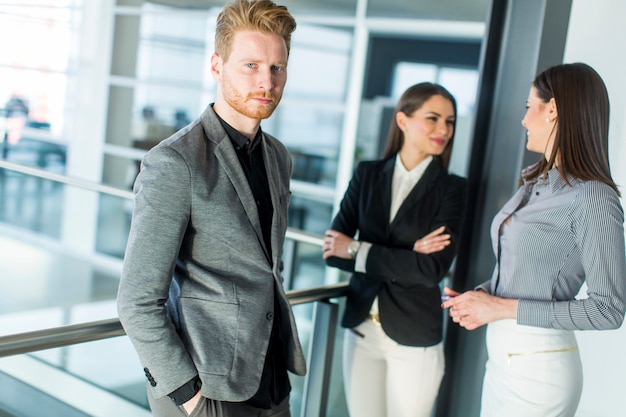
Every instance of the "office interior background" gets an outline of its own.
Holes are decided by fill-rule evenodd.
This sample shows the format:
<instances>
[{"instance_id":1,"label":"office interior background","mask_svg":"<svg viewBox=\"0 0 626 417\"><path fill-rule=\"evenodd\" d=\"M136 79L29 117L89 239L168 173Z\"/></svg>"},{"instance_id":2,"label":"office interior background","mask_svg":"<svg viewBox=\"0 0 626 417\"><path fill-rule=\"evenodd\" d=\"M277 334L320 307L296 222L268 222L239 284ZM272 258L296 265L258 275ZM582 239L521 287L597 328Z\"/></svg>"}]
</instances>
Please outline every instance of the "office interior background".
<instances>
[{"instance_id":1,"label":"office interior background","mask_svg":"<svg viewBox=\"0 0 626 417\"><path fill-rule=\"evenodd\" d=\"M197 116L213 99L216 87L208 69L215 19L224 2L216 0L0 0L0 256L0 336L115 317L115 298L132 208L132 185L141 158L148 149ZM406 87L420 81L440 82L458 98L458 126L450 170L471 180L472 204L459 256L447 281L461 291L489 278L493 264L487 230L491 217L515 189L520 169L539 158L525 151L525 131L520 124L530 83L537 72L555 63L582 61L594 66L606 81L611 100L610 162L616 183L626 189L626 126L626 58L620 48L626 36L626 3L620 0L441 0L437 2L410 0L283 0L299 23L293 36L286 93L274 116L262 123L263 129L281 139L291 151L294 163L290 228L319 236L329 225L358 160L379 158L395 101ZM0 359L0 416L28 415L28 398L18 397L31 389L70 405L84 415L147 416L143 372L126 337ZM626 329L603 332L577 332L586 379L578 417L604 417L622 411L623 377L626 372ZM448 367L436 416L477 416L485 355L483 328L470 333L449 324L445 339ZM342 282L347 276L325 267L316 244L288 241L286 283L289 290ZM341 382L341 332L338 328L327 416L347 417ZM307 306L295 306L301 334L306 345L311 312ZM294 394L294 415L298 415L298 394Z\"/></svg>"}]
</instances>

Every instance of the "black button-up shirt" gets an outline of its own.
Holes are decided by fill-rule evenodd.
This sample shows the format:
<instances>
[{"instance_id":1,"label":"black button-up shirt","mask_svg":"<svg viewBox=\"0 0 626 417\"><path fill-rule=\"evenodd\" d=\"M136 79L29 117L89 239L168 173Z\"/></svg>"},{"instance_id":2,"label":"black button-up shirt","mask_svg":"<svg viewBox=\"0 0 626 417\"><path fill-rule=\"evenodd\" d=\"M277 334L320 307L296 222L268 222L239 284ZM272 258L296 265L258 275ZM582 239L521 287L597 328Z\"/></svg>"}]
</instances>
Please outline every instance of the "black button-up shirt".
<instances>
[{"instance_id":1,"label":"black button-up shirt","mask_svg":"<svg viewBox=\"0 0 626 417\"><path fill-rule=\"evenodd\" d=\"M268 252L270 262L272 261L271 250L271 227L273 214L273 210L267 174L263 158L262 142L263 136L260 127L257 132L253 141L251 141L220 118L222 124L231 140L236 151L240 162L249 184L256 203L262 230L264 242Z\"/></svg>"},{"instance_id":2,"label":"black button-up shirt","mask_svg":"<svg viewBox=\"0 0 626 417\"><path fill-rule=\"evenodd\" d=\"M272 264L271 237L271 229L273 210L266 168L264 163L262 146L263 136L260 127L252 142L220 118L221 123L229 136L234 146L256 202L262 230L264 242L267 249L270 262ZM287 396L291 389L285 363L284 344L280 335L281 320L280 309L277 303L278 294L274 295L275 302L273 318L270 312L266 317L269 321L273 319L273 325L268 347L268 350L258 391L253 397L245 403L258 408L270 408L272 404L280 404Z\"/></svg>"}]
</instances>

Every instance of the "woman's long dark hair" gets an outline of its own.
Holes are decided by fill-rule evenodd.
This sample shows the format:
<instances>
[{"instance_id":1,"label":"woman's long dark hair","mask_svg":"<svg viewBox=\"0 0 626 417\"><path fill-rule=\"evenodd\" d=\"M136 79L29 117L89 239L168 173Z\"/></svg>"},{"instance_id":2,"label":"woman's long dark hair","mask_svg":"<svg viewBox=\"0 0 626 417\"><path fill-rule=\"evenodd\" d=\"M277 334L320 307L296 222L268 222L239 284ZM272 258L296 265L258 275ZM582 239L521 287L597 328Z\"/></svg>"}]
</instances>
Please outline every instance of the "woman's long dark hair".
<instances>
[{"instance_id":1,"label":"woman's long dark hair","mask_svg":"<svg viewBox=\"0 0 626 417\"><path fill-rule=\"evenodd\" d=\"M535 78L533 85L536 89L538 97L547 103L554 97L557 110L557 118L555 138L552 152L548 161L543 156L538 164L524 174L524 179L529 180L544 174L557 164L561 176L567 182L568 175L584 180L597 180L610 186L620 195L619 191L611 176L608 154L609 119L610 109L608 93L602 78L592 67L583 63L573 63L553 66L542 72Z\"/></svg>"},{"instance_id":2,"label":"woman's long dark hair","mask_svg":"<svg viewBox=\"0 0 626 417\"><path fill-rule=\"evenodd\" d=\"M387 141L383 155L383 158L391 157L399 152L404 142L404 135L396 121L396 116L398 112L402 112L409 117L417 110L421 108L424 103L433 96L440 95L452 103L455 117L457 113L457 106L456 101L452 94L442 86L438 84L427 82L423 82L409 87L401 96L395 108L390 125ZM435 155L434 158L438 159L443 166L447 169L452 151L453 140L456 132L456 116L453 123L453 132L451 137L441 155Z\"/></svg>"}]
</instances>

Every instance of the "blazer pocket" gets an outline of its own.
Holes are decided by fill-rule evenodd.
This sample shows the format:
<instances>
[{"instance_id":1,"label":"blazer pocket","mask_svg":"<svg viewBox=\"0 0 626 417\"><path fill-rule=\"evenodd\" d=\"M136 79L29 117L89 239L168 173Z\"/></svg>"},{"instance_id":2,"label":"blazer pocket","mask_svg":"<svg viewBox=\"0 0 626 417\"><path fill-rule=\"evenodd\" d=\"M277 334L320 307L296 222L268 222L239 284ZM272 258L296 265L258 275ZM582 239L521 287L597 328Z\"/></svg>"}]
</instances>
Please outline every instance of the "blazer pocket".
<instances>
[{"instance_id":1,"label":"blazer pocket","mask_svg":"<svg viewBox=\"0 0 626 417\"><path fill-rule=\"evenodd\" d=\"M183 297L179 300L181 315L181 335L199 373L215 375L228 375L232 369L237 346L237 335L239 311L239 304L219 302L196 298Z\"/></svg>"}]
</instances>

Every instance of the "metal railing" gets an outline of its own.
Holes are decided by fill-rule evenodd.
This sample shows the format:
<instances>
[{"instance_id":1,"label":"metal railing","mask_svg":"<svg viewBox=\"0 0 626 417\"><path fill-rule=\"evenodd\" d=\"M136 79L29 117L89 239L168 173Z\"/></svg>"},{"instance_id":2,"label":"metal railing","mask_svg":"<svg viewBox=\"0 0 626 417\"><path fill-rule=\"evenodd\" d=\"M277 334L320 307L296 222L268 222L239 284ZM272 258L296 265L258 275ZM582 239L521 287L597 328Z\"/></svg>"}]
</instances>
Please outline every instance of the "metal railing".
<instances>
[{"instance_id":1,"label":"metal railing","mask_svg":"<svg viewBox=\"0 0 626 417\"><path fill-rule=\"evenodd\" d=\"M301 411L301 417L326 417L328 394L336 331L338 323L338 304L329 301L346 295L348 283L342 283L307 289L288 291L287 296L292 305L314 303L314 307L307 363L308 370L304 380ZM118 318L89 322L15 334L0 337L0 357L31 353L49 349L123 336L125 332Z\"/></svg>"},{"instance_id":2,"label":"metal railing","mask_svg":"<svg viewBox=\"0 0 626 417\"><path fill-rule=\"evenodd\" d=\"M89 190L124 198L130 199L132 200L134 196L132 192L115 187L96 183L90 181L64 175L20 164L10 162L0 159L0 169L4 168L8 170L48 180Z\"/></svg>"},{"instance_id":3,"label":"metal railing","mask_svg":"<svg viewBox=\"0 0 626 417\"><path fill-rule=\"evenodd\" d=\"M64 326L3 336L0 336L0 357L22 354L105 339L126 335L118 318L109 319ZM287 296L292 305L323 301L344 296L347 288L347 283L330 285L300 290L287 291Z\"/></svg>"}]
</instances>

